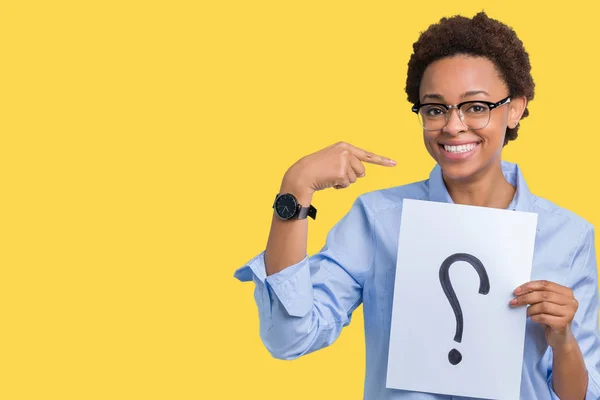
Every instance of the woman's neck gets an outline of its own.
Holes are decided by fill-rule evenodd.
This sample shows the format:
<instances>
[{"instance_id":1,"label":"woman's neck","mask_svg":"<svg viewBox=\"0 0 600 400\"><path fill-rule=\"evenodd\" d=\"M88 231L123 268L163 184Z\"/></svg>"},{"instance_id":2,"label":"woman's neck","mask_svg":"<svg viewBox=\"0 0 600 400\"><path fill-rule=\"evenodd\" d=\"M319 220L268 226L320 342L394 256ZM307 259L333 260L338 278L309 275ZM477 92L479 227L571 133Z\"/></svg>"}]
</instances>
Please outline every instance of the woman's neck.
<instances>
[{"instance_id":1,"label":"woman's neck","mask_svg":"<svg viewBox=\"0 0 600 400\"><path fill-rule=\"evenodd\" d=\"M444 176L444 181L448 191L454 203L459 204L488 207L506 209L513 199L515 194L516 188L509 183L506 179L499 164L488 170L470 180L451 180Z\"/></svg>"}]
</instances>

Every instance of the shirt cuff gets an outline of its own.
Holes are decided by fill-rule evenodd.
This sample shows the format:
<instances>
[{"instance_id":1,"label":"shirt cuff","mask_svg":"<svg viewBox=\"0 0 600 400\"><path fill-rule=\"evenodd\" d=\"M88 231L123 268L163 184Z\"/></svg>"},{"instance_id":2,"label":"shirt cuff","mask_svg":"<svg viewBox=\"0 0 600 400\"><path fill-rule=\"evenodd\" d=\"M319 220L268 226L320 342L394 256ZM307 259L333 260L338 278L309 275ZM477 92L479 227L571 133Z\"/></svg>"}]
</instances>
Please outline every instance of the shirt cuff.
<instances>
[{"instance_id":1,"label":"shirt cuff","mask_svg":"<svg viewBox=\"0 0 600 400\"><path fill-rule=\"evenodd\" d=\"M307 254L301 261L267 277L264 259L264 251L263 251L234 273L234 277L243 282L254 280L257 285L257 290L259 285L272 290L289 315L296 317L301 317L306 315L312 310L313 300L312 283L310 275L310 266ZM258 296L257 301L261 298L267 300L269 296Z\"/></svg>"},{"instance_id":2,"label":"shirt cuff","mask_svg":"<svg viewBox=\"0 0 600 400\"><path fill-rule=\"evenodd\" d=\"M588 384L586 392L585 400L596 400L600 399L600 375L597 370L590 369L586 362L586 366L588 374ZM553 389L552 382L552 373L549 374L548 380L548 384L550 391L552 400L560 400L560 399Z\"/></svg>"},{"instance_id":3,"label":"shirt cuff","mask_svg":"<svg viewBox=\"0 0 600 400\"><path fill-rule=\"evenodd\" d=\"M236 270L234 274L235 278L242 282L252 281L254 277L260 282L264 284L266 277L266 270L264 260L264 251L263 251L252 259L242 267Z\"/></svg>"}]
</instances>

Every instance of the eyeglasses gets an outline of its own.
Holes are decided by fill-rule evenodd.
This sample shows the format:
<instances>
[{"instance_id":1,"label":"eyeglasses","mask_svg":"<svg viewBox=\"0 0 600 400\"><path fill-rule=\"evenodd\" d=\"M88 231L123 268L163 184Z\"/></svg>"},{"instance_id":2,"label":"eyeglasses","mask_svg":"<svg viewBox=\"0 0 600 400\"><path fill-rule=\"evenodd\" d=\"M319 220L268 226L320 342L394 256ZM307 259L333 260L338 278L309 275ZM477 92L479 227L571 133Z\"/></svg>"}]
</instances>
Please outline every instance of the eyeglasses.
<instances>
[{"instance_id":1,"label":"eyeglasses","mask_svg":"<svg viewBox=\"0 0 600 400\"><path fill-rule=\"evenodd\" d=\"M460 119L465 127L475 130L484 128L489 124L491 110L506 104L510 103L510 96L495 103L484 101L469 101L460 103L456 105L449 105L438 103L415 104L412 109L418 116L419 121L424 130L440 130L444 128L448 122L452 108L456 108Z\"/></svg>"}]
</instances>

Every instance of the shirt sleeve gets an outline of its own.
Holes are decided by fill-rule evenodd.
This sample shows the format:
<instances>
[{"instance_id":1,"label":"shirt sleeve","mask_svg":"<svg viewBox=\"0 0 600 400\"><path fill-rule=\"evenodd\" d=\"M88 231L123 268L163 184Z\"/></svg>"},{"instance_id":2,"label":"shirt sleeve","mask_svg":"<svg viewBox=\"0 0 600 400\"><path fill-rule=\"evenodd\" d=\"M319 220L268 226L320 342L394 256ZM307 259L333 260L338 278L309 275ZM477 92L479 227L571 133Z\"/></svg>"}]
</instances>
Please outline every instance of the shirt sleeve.
<instances>
[{"instance_id":1,"label":"shirt sleeve","mask_svg":"<svg viewBox=\"0 0 600 400\"><path fill-rule=\"evenodd\" d=\"M594 228L590 226L584 234L581 244L576 252L573 262L572 271L572 289L579 306L573 321L573 332L583 355L588 374L588 385L585 400L600 400L600 336L598 316L599 316L598 273L595 248L594 246L595 240ZM548 384L552 395L552 399L559 400L552 387L552 372L550 367L548 378ZM550 366L552 361L551 348L550 353Z\"/></svg>"},{"instance_id":2,"label":"shirt sleeve","mask_svg":"<svg viewBox=\"0 0 600 400\"><path fill-rule=\"evenodd\" d=\"M374 219L360 196L345 216L329 231L324 247L317 253L311 256L306 255L301 261L267 277L265 272L264 251L235 272L234 276L241 281L253 281L255 285L254 298L258 308L261 340L273 357L281 359L293 359L332 344L340 334L343 327L350 323L352 312L362 303L362 293L365 277L373 262L375 251Z\"/></svg>"}]
</instances>

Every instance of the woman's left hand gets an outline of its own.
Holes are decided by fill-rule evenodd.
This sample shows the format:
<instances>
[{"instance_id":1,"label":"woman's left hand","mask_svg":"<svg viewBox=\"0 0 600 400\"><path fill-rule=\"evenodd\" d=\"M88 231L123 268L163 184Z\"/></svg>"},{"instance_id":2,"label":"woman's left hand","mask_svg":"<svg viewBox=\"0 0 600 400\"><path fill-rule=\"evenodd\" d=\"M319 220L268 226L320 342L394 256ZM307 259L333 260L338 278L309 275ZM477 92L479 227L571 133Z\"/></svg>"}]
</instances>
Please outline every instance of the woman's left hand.
<instances>
[{"instance_id":1,"label":"woman's left hand","mask_svg":"<svg viewBox=\"0 0 600 400\"><path fill-rule=\"evenodd\" d=\"M513 292L516 297L510 301L510 305L514 307L529 305L527 309L527 314L532 321L545 325L545 330L547 343L555 350L563 346L567 346L576 342L572 332L572 321L578 308L578 302L575 298L571 289L567 287L545 280L527 282L520 286Z\"/></svg>"}]
</instances>

